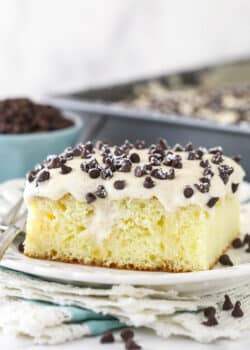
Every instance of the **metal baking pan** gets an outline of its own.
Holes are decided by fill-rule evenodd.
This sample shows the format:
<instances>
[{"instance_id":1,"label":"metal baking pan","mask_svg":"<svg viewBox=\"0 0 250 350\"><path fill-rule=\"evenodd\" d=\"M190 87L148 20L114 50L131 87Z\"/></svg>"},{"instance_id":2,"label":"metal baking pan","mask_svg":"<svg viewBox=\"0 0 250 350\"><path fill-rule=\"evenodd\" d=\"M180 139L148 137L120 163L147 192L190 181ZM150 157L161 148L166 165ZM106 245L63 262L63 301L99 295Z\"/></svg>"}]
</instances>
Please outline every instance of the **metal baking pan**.
<instances>
[{"instance_id":1,"label":"metal baking pan","mask_svg":"<svg viewBox=\"0 0 250 350\"><path fill-rule=\"evenodd\" d=\"M159 80L166 83L167 86L175 84L186 86L187 85L212 84L239 82L244 81L250 81L250 60L245 60L237 63L206 68L193 71L178 73L170 75L150 78L110 87L79 92L69 96L55 97L47 98L47 102L51 103L66 110L70 110L80 113L85 120L85 128L81 139L84 141L88 139L97 140L105 140L112 144L122 143L126 139L133 141L137 139L143 139L150 143L154 142L160 137L165 137L170 145L177 143L185 144L191 140L195 146L203 145L207 147L211 147L221 145L227 155L242 155L242 163L247 172L247 179L250 180L250 127L241 127L237 125L224 125L206 120L176 115L167 115L162 113L136 109L131 107L122 106L111 102L116 102L122 99L132 97L134 85L143 84L151 81Z\"/></svg>"}]
</instances>

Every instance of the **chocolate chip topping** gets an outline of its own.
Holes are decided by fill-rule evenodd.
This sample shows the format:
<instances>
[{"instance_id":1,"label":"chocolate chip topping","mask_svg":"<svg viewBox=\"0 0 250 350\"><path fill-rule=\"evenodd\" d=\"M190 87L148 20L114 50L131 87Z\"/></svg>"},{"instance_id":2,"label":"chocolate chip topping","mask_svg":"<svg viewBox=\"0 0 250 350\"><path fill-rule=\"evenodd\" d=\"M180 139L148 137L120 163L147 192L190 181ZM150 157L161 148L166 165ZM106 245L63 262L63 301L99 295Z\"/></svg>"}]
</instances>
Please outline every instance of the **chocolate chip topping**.
<instances>
[{"instance_id":1,"label":"chocolate chip topping","mask_svg":"<svg viewBox=\"0 0 250 350\"><path fill-rule=\"evenodd\" d=\"M188 198L192 197L194 193L194 189L193 191L192 187L188 186L186 186L183 192L185 197Z\"/></svg>"},{"instance_id":2,"label":"chocolate chip topping","mask_svg":"<svg viewBox=\"0 0 250 350\"><path fill-rule=\"evenodd\" d=\"M25 248L24 243L25 242L20 242L18 245L18 250L20 253L24 253Z\"/></svg>"},{"instance_id":3,"label":"chocolate chip topping","mask_svg":"<svg viewBox=\"0 0 250 350\"><path fill-rule=\"evenodd\" d=\"M246 233L244 236L243 243L244 245L249 243L250 241L250 234Z\"/></svg>"},{"instance_id":4,"label":"chocolate chip topping","mask_svg":"<svg viewBox=\"0 0 250 350\"><path fill-rule=\"evenodd\" d=\"M122 339L122 340L126 342L127 340L132 338L134 337L134 333L133 330L129 329L123 329L120 333L120 335Z\"/></svg>"},{"instance_id":5,"label":"chocolate chip topping","mask_svg":"<svg viewBox=\"0 0 250 350\"><path fill-rule=\"evenodd\" d=\"M202 193L206 193L209 192L210 186L208 183L202 183L198 184L194 184L194 185L197 189L198 191Z\"/></svg>"},{"instance_id":6,"label":"chocolate chip topping","mask_svg":"<svg viewBox=\"0 0 250 350\"><path fill-rule=\"evenodd\" d=\"M43 182L49 180L50 176L50 175L49 171L43 170L44 171L40 172L37 178L37 182Z\"/></svg>"},{"instance_id":7,"label":"chocolate chip topping","mask_svg":"<svg viewBox=\"0 0 250 350\"><path fill-rule=\"evenodd\" d=\"M222 310L227 311L233 309L234 306L233 305L229 296L229 295L226 294L224 297L225 298L222 308Z\"/></svg>"},{"instance_id":8,"label":"chocolate chip topping","mask_svg":"<svg viewBox=\"0 0 250 350\"><path fill-rule=\"evenodd\" d=\"M143 177L141 176L145 175L145 171L142 166L137 166L134 171L134 175L137 177Z\"/></svg>"},{"instance_id":9,"label":"chocolate chip topping","mask_svg":"<svg viewBox=\"0 0 250 350\"><path fill-rule=\"evenodd\" d=\"M219 261L221 265L228 266L233 266L233 263L230 258L227 254L224 254L220 256Z\"/></svg>"},{"instance_id":10,"label":"chocolate chip topping","mask_svg":"<svg viewBox=\"0 0 250 350\"><path fill-rule=\"evenodd\" d=\"M232 189L232 193L234 193L238 190L239 184L237 183L232 183L231 187Z\"/></svg>"},{"instance_id":11,"label":"chocolate chip topping","mask_svg":"<svg viewBox=\"0 0 250 350\"><path fill-rule=\"evenodd\" d=\"M215 307L211 306L206 308L203 310L203 312L205 317L209 318L215 316L216 312L216 311Z\"/></svg>"},{"instance_id":12,"label":"chocolate chip topping","mask_svg":"<svg viewBox=\"0 0 250 350\"><path fill-rule=\"evenodd\" d=\"M61 167L60 173L63 174L67 174L71 172L72 170L72 168L64 164L62 164Z\"/></svg>"},{"instance_id":13,"label":"chocolate chip topping","mask_svg":"<svg viewBox=\"0 0 250 350\"><path fill-rule=\"evenodd\" d=\"M234 169L230 166L223 164L225 165L221 165L218 167L219 173L219 174L221 178L225 185L226 184L227 184L229 180L230 175L233 173Z\"/></svg>"},{"instance_id":14,"label":"chocolate chip topping","mask_svg":"<svg viewBox=\"0 0 250 350\"><path fill-rule=\"evenodd\" d=\"M87 203L89 204L95 201L96 199L96 198L95 194L94 194L90 192L86 194L85 198Z\"/></svg>"},{"instance_id":15,"label":"chocolate chip topping","mask_svg":"<svg viewBox=\"0 0 250 350\"><path fill-rule=\"evenodd\" d=\"M232 312L232 316L236 318L239 318L244 316L244 314L241 308L241 303L240 301L236 301L234 308Z\"/></svg>"},{"instance_id":16,"label":"chocolate chip topping","mask_svg":"<svg viewBox=\"0 0 250 350\"><path fill-rule=\"evenodd\" d=\"M152 188L156 185L155 184L151 177L150 176L146 176L146 177L143 183L143 186L148 189Z\"/></svg>"},{"instance_id":17,"label":"chocolate chip topping","mask_svg":"<svg viewBox=\"0 0 250 350\"><path fill-rule=\"evenodd\" d=\"M60 168L63 162L62 163L62 159L60 159L57 155L56 157L50 158L49 158L48 169L51 169Z\"/></svg>"},{"instance_id":18,"label":"chocolate chip topping","mask_svg":"<svg viewBox=\"0 0 250 350\"><path fill-rule=\"evenodd\" d=\"M212 197L212 199L211 197L207 203L207 206L210 208L214 207L214 206L217 202L219 199L219 197Z\"/></svg>"},{"instance_id":19,"label":"chocolate chip topping","mask_svg":"<svg viewBox=\"0 0 250 350\"><path fill-rule=\"evenodd\" d=\"M183 146L179 144L176 144L173 149L175 152L183 152L185 150Z\"/></svg>"},{"instance_id":20,"label":"chocolate chip topping","mask_svg":"<svg viewBox=\"0 0 250 350\"><path fill-rule=\"evenodd\" d=\"M216 153L211 159L211 162L215 164L219 164L223 162L224 160L221 154L220 153Z\"/></svg>"},{"instance_id":21,"label":"chocolate chip topping","mask_svg":"<svg viewBox=\"0 0 250 350\"><path fill-rule=\"evenodd\" d=\"M221 155L223 154L223 150L222 147L218 146L217 147L213 147L208 150L209 153L212 154L221 154Z\"/></svg>"},{"instance_id":22,"label":"chocolate chip topping","mask_svg":"<svg viewBox=\"0 0 250 350\"><path fill-rule=\"evenodd\" d=\"M112 332L110 331L108 331L104 333L100 339L100 341L102 344L113 343L115 340Z\"/></svg>"},{"instance_id":23,"label":"chocolate chip topping","mask_svg":"<svg viewBox=\"0 0 250 350\"><path fill-rule=\"evenodd\" d=\"M113 185L114 185L114 187L115 189L120 190L124 189L126 185L126 182L123 180L116 180Z\"/></svg>"},{"instance_id":24,"label":"chocolate chip topping","mask_svg":"<svg viewBox=\"0 0 250 350\"><path fill-rule=\"evenodd\" d=\"M136 350L141 349L141 346L136 343L132 338L130 338L126 341L125 346L126 350Z\"/></svg>"},{"instance_id":25,"label":"chocolate chip topping","mask_svg":"<svg viewBox=\"0 0 250 350\"><path fill-rule=\"evenodd\" d=\"M190 142L188 143L187 143L185 147L185 151L189 152L192 151L193 151L193 146L191 142Z\"/></svg>"},{"instance_id":26,"label":"chocolate chip topping","mask_svg":"<svg viewBox=\"0 0 250 350\"><path fill-rule=\"evenodd\" d=\"M202 168L208 168L209 166L209 161L207 160L201 160L200 163L199 163Z\"/></svg>"},{"instance_id":27,"label":"chocolate chip topping","mask_svg":"<svg viewBox=\"0 0 250 350\"><path fill-rule=\"evenodd\" d=\"M95 179L99 177L100 176L100 172L101 172L99 168L97 167L95 168L90 169L88 173L90 177L90 178Z\"/></svg>"},{"instance_id":28,"label":"chocolate chip topping","mask_svg":"<svg viewBox=\"0 0 250 350\"><path fill-rule=\"evenodd\" d=\"M202 324L209 327L218 325L218 322L215 316L211 316L213 317L209 317L207 321L202 322Z\"/></svg>"},{"instance_id":29,"label":"chocolate chip topping","mask_svg":"<svg viewBox=\"0 0 250 350\"><path fill-rule=\"evenodd\" d=\"M241 157L242 156L239 155L235 156L232 158L236 163L240 163L241 161Z\"/></svg>"},{"instance_id":30,"label":"chocolate chip topping","mask_svg":"<svg viewBox=\"0 0 250 350\"><path fill-rule=\"evenodd\" d=\"M121 164L121 168L120 166L119 171L124 172L130 172L131 170L132 164L130 160L126 159L122 161Z\"/></svg>"},{"instance_id":31,"label":"chocolate chip topping","mask_svg":"<svg viewBox=\"0 0 250 350\"><path fill-rule=\"evenodd\" d=\"M103 185L99 185L97 188L96 192L95 193L96 196L100 198L106 198L107 196L107 192L104 186Z\"/></svg>"},{"instance_id":32,"label":"chocolate chip topping","mask_svg":"<svg viewBox=\"0 0 250 350\"><path fill-rule=\"evenodd\" d=\"M250 253L250 242L248 241L247 243L248 247L245 251L245 252Z\"/></svg>"},{"instance_id":33,"label":"chocolate chip topping","mask_svg":"<svg viewBox=\"0 0 250 350\"><path fill-rule=\"evenodd\" d=\"M167 173L162 170L161 168L156 168L158 169L153 169L151 172L151 176L161 180L163 180L167 178Z\"/></svg>"},{"instance_id":34,"label":"chocolate chip topping","mask_svg":"<svg viewBox=\"0 0 250 350\"><path fill-rule=\"evenodd\" d=\"M144 140L137 140L134 145L136 149L145 149L146 148L146 144Z\"/></svg>"},{"instance_id":35,"label":"chocolate chip topping","mask_svg":"<svg viewBox=\"0 0 250 350\"><path fill-rule=\"evenodd\" d=\"M132 153L129 158L132 163L139 163L140 161L140 157L138 153Z\"/></svg>"},{"instance_id":36,"label":"chocolate chip topping","mask_svg":"<svg viewBox=\"0 0 250 350\"><path fill-rule=\"evenodd\" d=\"M232 246L234 249L238 249L242 247L243 245L243 243L240 238L235 238L232 242Z\"/></svg>"}]
</instances>

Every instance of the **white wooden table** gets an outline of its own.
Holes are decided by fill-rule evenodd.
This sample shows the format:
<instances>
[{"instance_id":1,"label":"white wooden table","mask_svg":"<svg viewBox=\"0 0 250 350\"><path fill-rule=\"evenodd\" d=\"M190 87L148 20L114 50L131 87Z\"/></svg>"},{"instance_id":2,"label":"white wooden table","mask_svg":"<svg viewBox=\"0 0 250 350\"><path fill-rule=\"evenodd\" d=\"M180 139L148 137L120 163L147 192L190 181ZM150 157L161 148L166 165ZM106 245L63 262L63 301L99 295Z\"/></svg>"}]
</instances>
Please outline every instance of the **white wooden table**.
<instances>
[{"instance_id":1,"label":"white wooden table","mask_svg":"<svg viewBox=\"0 0 250 350\"><path fill-rule=\"evenodd\" d=\"M143 350L195 350L242 350L250 348L250 333L245 335L242 339L235 341L224 340L211 344L200 344L188 339L179 338L163 339L143 330L137 330L135 338L142 347ZM26 339L14 338L10 336L0 334L0 349L7 350L17 350L21 349L36 350L82 350L86 349L91 350L125 350L124 344L120 341L113 344L100 344L99 338L95 337L84 338L77 341L67 343L54 346L40 346L34 345L31 341ZM116 337L119 338L119 332Z\"/></svg>"}]
</instances>

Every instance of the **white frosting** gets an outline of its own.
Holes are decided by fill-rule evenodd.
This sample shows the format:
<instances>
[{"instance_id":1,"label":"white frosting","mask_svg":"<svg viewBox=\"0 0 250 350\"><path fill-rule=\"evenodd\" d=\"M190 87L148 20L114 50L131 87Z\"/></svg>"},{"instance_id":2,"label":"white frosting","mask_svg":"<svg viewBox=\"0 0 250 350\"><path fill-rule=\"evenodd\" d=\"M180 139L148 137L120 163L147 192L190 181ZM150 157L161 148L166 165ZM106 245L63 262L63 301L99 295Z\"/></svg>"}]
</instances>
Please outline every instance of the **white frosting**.
<instances>
[{"instance_id":1,"label":"white frosting","mask_svg":"<svg viewBox=\"0 0 250 350\"><path fill-rule=\"evenodd\" d=\"M103 211L110 206L111 201L127 198L132 199L148 199L154 197L158 199L167 211L171 211L180 206L185 206L194 204L207 207L207 201L213 197L223 198L228 194L232 195L232 183L240 184L244 176L244 172L241 166L231 159L223 156L223 164L233 167L234 171L230 176L226 186L219 175L218 166L210 161L210 165L214 174L211 180L210 190L206 193L202 193L195 188L193 184L198 184L204 170L199 164L201 160L187 160L188 152L177 152L182 158L183 167L180 169L175 169L175 179L162 180L151 177L156 185L152 188L148 189L143 186L145 176L137 178L134 174L135 167L141 164L148 164L148 149L140 150L133 149L130 153L134 152L140 155L140 163L133 164L131 172L123 172L115 171L111 179L104 180L100 177L96 179L91 179L87 173L82 171L79 164L90 160L77 157L67 161L66 165L72 167L72 171L64 175L60 173L60 168L50 169L50 179L46 181L37 183L35 179L32 183L27 181L24 194L26 201L35 196L45 197L53 200L57 200L69 193L75 198L80 201L85 201L86 193L96 191L98 185L102 185L106 188L108 195L105 199L97 198L97 200L90 204L95 206L97 210ZM191 198L185 198L183 190L187 185L192 186L194 193ZM113 184L117 180L126 180L126 187L122 190L115 189ZM102 157L97 149L93 157L103 166ZM210 160L213 155L206 153L202 158ZM168 170L170 166L161 165L162 170ZM237 191L234 195L239 195ZM107 215L109 217L110 211Z\"/></svg>"}]
</instances>

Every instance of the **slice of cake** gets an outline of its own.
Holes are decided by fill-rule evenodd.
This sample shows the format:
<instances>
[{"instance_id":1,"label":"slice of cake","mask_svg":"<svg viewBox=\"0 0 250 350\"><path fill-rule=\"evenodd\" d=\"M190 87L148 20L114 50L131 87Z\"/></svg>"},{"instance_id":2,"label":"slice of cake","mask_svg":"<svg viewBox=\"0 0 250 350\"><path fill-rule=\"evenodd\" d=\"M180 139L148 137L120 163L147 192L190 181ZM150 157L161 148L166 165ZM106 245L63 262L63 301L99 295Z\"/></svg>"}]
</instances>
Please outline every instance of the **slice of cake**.
<instances>
[{"instance_id":1,"label":"slice of cake","mask_svg":"<svg viewBox=\"0 0 250 350\"><path fill-rule=\"evenodd\" d=\"M147 148L141 140L133 144L127 141L121 146L110 147L104 143L94 147L92 143L81 144L73 149L67 149L60 156L50 156L41 164L28 174L25 191L25 198L28 206L27 233L25 243L25 254L31 257L101 266L143 270L182 271L208 270L215 264L220 256L240 233L238 188L244 176L244 172L238 162L224 156L221 148L205 149L200 147L194 150L190 143L184 147L177 145L171 150L163 139Z\"/></svg>"}]
</instances>

